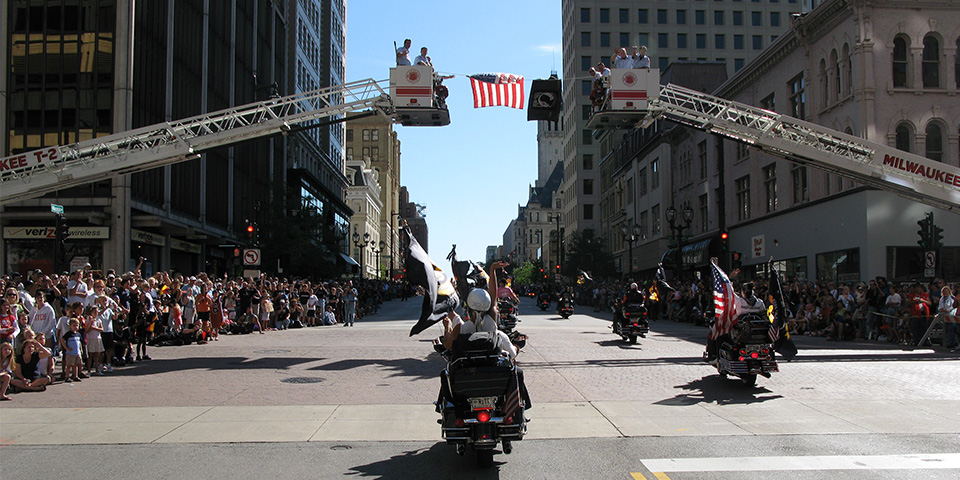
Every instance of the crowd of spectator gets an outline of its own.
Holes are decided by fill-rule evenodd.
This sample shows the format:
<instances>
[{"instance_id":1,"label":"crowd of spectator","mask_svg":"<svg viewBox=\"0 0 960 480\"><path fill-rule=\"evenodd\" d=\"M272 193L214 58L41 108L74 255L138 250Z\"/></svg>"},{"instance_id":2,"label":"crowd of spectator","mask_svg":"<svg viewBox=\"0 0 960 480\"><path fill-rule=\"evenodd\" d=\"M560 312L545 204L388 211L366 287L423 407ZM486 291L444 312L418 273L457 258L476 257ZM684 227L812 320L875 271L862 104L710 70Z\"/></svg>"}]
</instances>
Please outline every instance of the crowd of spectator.
<instances>
[{"instance_id":1,"label":"crowd of spectator","mask_svg":"<svg viewBox=\"0 0 960 480\"><path fill-rule=\"evenodd\" d=\"M202 344L219 340L222 334L245 334L334 325L353 326L355 321L376 312L384 301L397 297L409 297L415 292L404 282L356 279L320 281L264 276L256 278L218 277L201 273L193 277L164 272L142 276L139 269L121 274L93 270L88 264L85 268L69 273L47 275L39 270L31 271L27 277L15 272L2 278L3 299L0 303L0 400L11 400L7 393L45 390L50 384L77 382L96 376L112 373L114 368L149 360L146 347Z\"/></svg>"},{"instance_id":2,"label":"crowd of spectator","mask_svg":"<svg viewBox=\"0 0 960 480\"><path fill-rule=\"evenodd\" d=\"M907 345L917 345L928 330L934 318L939 315L943 322L936 335L942 346L955 349L960 345L956 292L960 289L960 283L951 286L939 277L928 283L917 282L893 283L880 276L867 282L843 283L805 281L794 279L785 282L783 287L790 332L795 335L820 336L829 340L844 341L858 339ZM648 295L647 306L651 318L694 323L700 325L707 324L713 315L713 291L707 279L685 282L668 289L653 282L641 283L640 288ZM612 311L628 289L630 281L606 280L581 283L571 287L577 304L598 311ZM769 304L767 280L758 278L755 282L757 296ZM543 284L530 287L530 291L560 291L559 287Z\"/></svg>"}]
</instances>

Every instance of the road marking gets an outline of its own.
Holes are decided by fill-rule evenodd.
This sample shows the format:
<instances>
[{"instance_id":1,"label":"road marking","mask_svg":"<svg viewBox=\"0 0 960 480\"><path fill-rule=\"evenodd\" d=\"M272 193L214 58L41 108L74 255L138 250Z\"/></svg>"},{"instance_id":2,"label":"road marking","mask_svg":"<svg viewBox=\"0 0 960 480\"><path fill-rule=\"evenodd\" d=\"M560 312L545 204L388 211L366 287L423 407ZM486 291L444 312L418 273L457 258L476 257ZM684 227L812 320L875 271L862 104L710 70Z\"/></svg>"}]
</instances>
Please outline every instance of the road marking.
<instances>
[{"instance_id":1,"label":"road marking","mask_svg":"<svg viewBox=\"0 0 960 480\"><path fill-rule=\"evenodd\" d=\"M661 472L653 472L653 475L659 480L671 480L665 473Z\"/></svg>"},{"instance_id":2,"label":"road marking","mask_svg":"<svg viewBox=\"0 0 960 480\"><path fill-rule=\"evenodd\" d=\"M636 472L631 472L630 474L634 480L646 480L646 478L642 473Z\"/></svg>"},{"instance_id":3,"label":"road marking","mask_svg":"<svg viewBox=\"0 0 960 480\"><path fill-rule=\"evenodd\" d=\"M642 460L643 466L652 472L680 472L761 471L824 470L895 470L944 469L960 469L960 453L927 454L830 456L782 456L760 457L676 458Z\"/></svg>"}]
</instances>

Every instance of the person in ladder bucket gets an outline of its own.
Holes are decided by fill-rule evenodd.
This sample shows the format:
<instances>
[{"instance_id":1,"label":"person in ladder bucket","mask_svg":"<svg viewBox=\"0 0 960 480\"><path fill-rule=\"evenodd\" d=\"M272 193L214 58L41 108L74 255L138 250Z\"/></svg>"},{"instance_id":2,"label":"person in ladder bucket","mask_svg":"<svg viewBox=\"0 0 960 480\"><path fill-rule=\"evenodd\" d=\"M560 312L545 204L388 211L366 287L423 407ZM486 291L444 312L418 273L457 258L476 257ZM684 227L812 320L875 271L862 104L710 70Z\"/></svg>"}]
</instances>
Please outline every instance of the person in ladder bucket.
<instances>
[{"instance_id":1,"label":"person in ladder bucket","mask_svg":"<svg viewBox=\"0 0 960 480\"><path fill-rule=\"evenodd\" d=\"M396 62L397 66L410 66L411 64L409 53L412 42L410 38L404 40L402 47L397 48L396 55Z\"/></svg>"}]
</instances>

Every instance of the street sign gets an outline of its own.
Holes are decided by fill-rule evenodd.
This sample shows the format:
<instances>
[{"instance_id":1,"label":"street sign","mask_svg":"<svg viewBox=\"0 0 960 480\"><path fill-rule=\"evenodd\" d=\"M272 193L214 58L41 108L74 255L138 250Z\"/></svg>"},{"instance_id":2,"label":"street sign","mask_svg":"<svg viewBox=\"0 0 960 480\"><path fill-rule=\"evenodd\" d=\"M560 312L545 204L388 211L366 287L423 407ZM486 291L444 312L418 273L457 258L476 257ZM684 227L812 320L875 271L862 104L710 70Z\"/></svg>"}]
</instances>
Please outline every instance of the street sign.
<instances>
[{"instance_id":1,"label":"street sign","mask_svg":"<svg viewBox=\"0 0 960 480\"><path fill-rule=\"evenodd\" d=\"M933 268L928 268L924 270L924 276L927 278L931 278L935 277L935 269Z\"/></svg>"},{"instance_id":2,"label":"street sign","mask_svg":"<svg viewBox=\"0 0 960 480\"><path fill-rule=\"evenodd\" d=\"M924 265L926 269L934 269L936 266L936 251L926 251L924 255Z\"/></svg>"},{"instance_id":3,"label":"street sign","mask_svg":"<svg viewBox=\"0 0 960 480\"><path fill-rule=\"evenodd\" d=\"M63 215L64 213L64 208L62 205L54 204L50 204L51 212L56 214Z\"/></svg>"},{"instance_id":4,"label":"street sign","mask_svg":"<svg viewBox=\"0 0 960 480\"><path fill-rule=\"evenodd\" d=\"M243 254L243 264L246 266L255 266L260 265L260 249L244 249Z\"/></svg>"}]
</instances>

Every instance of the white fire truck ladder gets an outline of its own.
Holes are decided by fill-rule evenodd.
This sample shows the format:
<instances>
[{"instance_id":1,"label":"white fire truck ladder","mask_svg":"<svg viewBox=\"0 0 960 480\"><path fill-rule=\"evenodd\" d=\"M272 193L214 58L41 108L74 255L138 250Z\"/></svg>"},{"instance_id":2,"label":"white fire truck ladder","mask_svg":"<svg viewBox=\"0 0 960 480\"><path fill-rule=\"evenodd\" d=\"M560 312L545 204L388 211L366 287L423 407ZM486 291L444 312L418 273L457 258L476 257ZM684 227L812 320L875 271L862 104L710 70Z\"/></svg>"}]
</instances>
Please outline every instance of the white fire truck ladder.
<instances>
[{"instance_id":1,"label":"white fire truck ladder","mask_svg":"<svg viewBox=\"0 0 960 480\"><path fill-rule=\"evenodd\" d=\"M48 147L0 159L0 204L36 197L58 190L124 174L137 172L198 157L201 151L242 141L289 131L292 126L300 123L332 118L351 112L371 108L379 114L394 117L394 105L389 95L372 78L304 93L236 107L173 122L167 122L64 146Z\"/></svg>"},{"instance_id":2,"label":"white fire truck ladder","mask_svg":"<svg viewBox=\"0 0 960 480\"><path fill-rule=\"evenodd\" d=\"M960 168L859 138L811 123L744 104L723 99L668 83L660 87L659 98L650 100L646 117L637 124L644 129L659 117L750 144L768 154L802 164L808 164L880 189L890 191L924 204L954 212L960 212Z\"/></svg>"}]
</instances>

